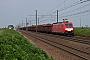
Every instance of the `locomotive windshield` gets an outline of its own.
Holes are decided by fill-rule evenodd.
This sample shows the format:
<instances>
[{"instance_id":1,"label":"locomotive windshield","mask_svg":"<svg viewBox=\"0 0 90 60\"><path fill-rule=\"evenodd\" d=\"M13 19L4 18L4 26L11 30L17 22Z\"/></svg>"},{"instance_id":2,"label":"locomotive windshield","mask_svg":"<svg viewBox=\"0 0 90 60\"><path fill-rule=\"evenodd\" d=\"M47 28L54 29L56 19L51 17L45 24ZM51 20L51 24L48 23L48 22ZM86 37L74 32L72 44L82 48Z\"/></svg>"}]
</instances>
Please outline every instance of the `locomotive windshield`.
<instances>
[{"instance_id":1,"label":"locomotive windshield","mask_svg":"<svg viewBox=\"0 0 90 60\"><path fill-rule=\"evenodd\" d=\"M65 24L65 26L74 26L71 24Z\"/></svg>"}]
</instances>

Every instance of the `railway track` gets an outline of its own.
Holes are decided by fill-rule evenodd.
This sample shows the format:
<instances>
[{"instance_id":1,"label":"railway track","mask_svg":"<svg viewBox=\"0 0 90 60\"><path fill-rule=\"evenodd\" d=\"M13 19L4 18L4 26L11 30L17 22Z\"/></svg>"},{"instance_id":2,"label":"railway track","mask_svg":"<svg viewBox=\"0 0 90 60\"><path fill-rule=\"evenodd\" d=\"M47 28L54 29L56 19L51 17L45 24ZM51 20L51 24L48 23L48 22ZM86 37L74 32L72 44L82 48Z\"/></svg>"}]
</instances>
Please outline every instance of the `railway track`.
<instances>
[{"instance_id":1,"label":"railway track","mask_svg":"<svg viewBox=\"0 0 90 60\"><path fill-rule=\"evenodd\" d=\"M21 31L23 32L22 33L26 34L36 39L46 43L55 47L56 48L60 49L71 54L80 58L81 59L85 60L89 60L90 58L90 52L89 51L85 51L74 47L69 45L65 44L59 42L57 38L56 40L55 37L51 38L44 35L40 35L35 33L34 34L30 32ZM62 38L64 38L63 36ZM55 40L54 41L54 39L55 39Z\"/></svg>"},{"instance_id":2,"label":"railway track","mask_svg":"<svg viewBox=\"0 0 90 60\"><path fill-rule=\"evenodd\" d=\"M87 37L83 37L85 38L79 36L79 37L72 36L72 37L63 36L50 34L42 33L38 33L40 34L50 36L52 36L56 38L67 40L76 42L84 44L90 45L90 38L88 39Z\"/></svg>"},{"instance_id":3,"label":"railway track","mask_svg":"<svg viewBox=\"0 0 90 60\"><path fill-rule=\"evenodd\" d=\"M90 45L90 40L85 39L81 39L82 37L81 38L73 37L59 37L63 39L72 41L84 44Z\"/></svg>"}]
</instances>

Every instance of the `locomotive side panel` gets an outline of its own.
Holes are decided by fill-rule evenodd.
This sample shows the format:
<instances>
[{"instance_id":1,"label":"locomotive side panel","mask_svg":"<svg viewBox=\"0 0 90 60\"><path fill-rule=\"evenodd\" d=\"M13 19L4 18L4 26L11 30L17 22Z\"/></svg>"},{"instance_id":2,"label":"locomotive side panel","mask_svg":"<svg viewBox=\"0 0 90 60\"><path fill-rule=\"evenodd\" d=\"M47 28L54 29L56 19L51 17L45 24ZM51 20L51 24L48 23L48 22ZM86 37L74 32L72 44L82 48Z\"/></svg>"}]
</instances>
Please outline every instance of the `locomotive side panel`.
<instances>
[{"instance_id":1,"label":"locomotive side panel","mask_svg":"<svg viewBox=\"0 0 90 60\"><path fill-rule=\"evenodd\" d=\"M65 27L62 27L62 23L55 23L57 24L53 24L52 31L54 33L62 33L63 32L63 28Z\"/></svg>"}]
</instances>

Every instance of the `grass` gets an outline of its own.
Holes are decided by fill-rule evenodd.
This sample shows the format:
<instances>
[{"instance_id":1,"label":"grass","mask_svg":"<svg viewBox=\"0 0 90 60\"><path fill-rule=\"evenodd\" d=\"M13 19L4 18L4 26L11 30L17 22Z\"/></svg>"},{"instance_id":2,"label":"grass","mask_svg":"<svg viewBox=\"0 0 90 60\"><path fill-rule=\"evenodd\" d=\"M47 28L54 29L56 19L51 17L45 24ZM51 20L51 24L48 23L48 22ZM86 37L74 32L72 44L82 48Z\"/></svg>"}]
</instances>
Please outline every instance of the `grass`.
<instances>
[{"instance_id":1,"label":"grass","mask_svg":"<svg viewBox=\"0 0 90 60\"><path fill-rule=\"evenodd\" d=\"M53 58L48 56L47 53L44 52L44 51L37 47L33 45L25 38L14 30L4 29L2 33L0 35L0 60L53 60Z\"/></svg>"},{"instance_id":2,"label":"grass","mask_svg":"<svg viewBox=\"0 0 90 60\"><path fill-rule=\"evenodd\" d=\"M3 31L3 29L0 29L0 35Z\"/></svg>"},{"instance_id":3,"label":"grass","mask_svg":"<svg viewBox=\"0 0 90 60\"><path fill-rule=\"evenodd\" d=\"M90 28L74 28L74 34L77 35L88 36L90 36Z\"/></svg>"}]
</instances>

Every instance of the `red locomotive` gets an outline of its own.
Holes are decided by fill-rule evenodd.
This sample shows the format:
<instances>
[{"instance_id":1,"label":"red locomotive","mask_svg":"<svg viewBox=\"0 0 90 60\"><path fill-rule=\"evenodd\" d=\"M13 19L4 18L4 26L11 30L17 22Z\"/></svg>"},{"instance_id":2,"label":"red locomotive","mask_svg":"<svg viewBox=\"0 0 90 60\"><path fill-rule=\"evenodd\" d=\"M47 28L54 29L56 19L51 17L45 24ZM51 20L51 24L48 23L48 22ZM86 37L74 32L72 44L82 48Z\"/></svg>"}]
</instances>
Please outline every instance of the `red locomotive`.
<instances>
[{"instance_id":1,"label":"red locomotive","mask_svg":"<svg viewBox=\"0 0 90 60\"><path fill-rule=\"evenodd\" d=\"M74 28L72 22L64 21L65 22L53 23L52 32L56 33L60 33L66 35L73 35L74 33Z\"/></svg>"},{"instance_id":2,"label":"red locomotive","mask_svg":"<svg viewBox=\"0 0 90 60\"><path fill-rule=\"evenodd\" d=\"M74 30L73 23L68 21L62 21L64 22L60 22L51 24L47 24L37 25L37 27L33 25L34 26L27 26L27 29L30 31L36 31L36 27L37 29L37 31L40 32L52 33L56 34L60 34L69 35L73 35L74 34ZM26 30L26 27L23 27L23 30ZM20 29L22 29L21 27Z\"/></svg>"}]
</instances>

